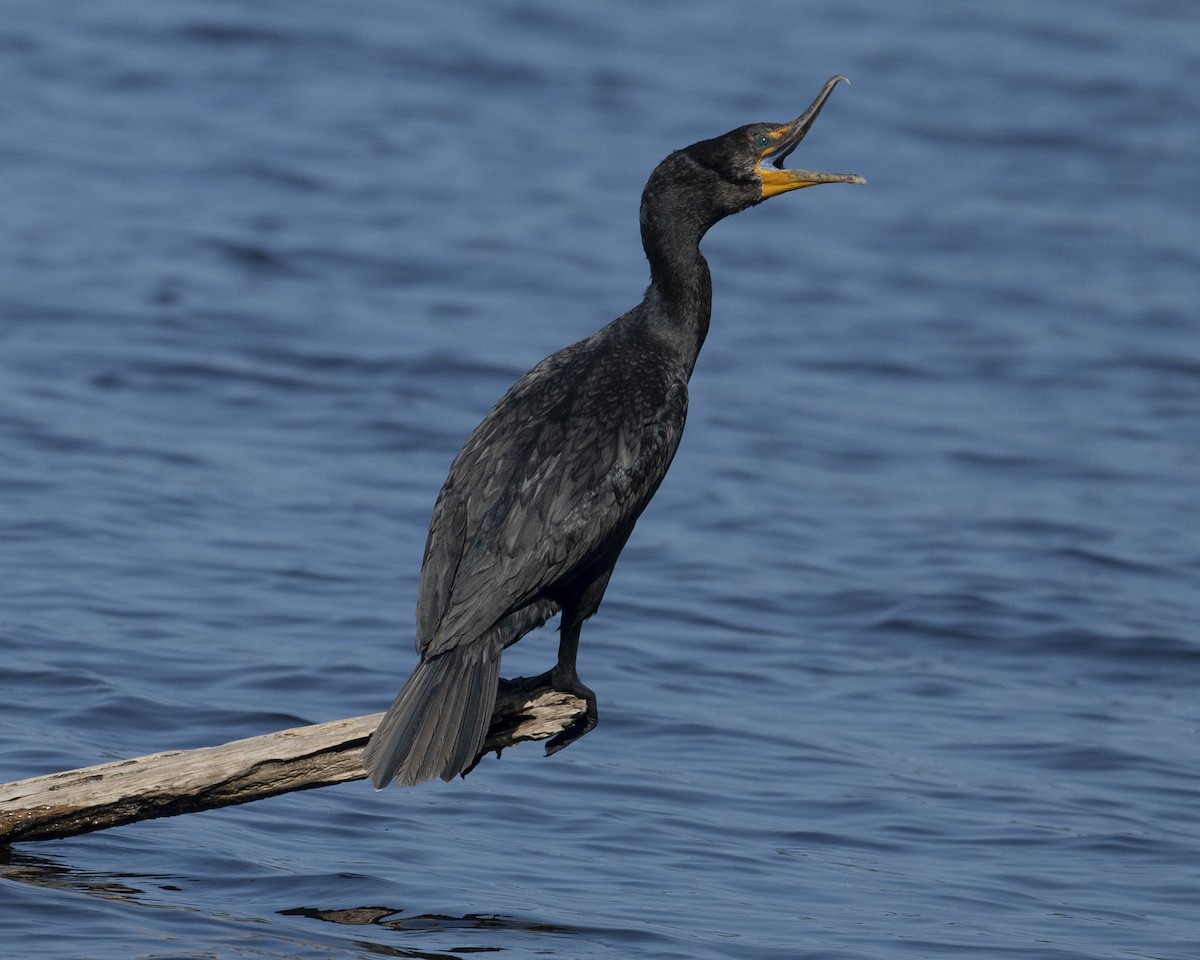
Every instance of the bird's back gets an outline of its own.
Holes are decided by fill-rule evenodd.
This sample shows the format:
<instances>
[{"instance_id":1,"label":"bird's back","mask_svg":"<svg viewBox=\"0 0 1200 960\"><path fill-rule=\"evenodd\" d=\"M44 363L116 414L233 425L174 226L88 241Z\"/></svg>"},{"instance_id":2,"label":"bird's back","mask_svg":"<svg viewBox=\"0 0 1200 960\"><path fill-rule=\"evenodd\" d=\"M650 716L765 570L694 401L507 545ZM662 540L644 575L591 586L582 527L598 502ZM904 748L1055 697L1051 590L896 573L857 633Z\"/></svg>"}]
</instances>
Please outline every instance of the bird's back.
<instances>
[{"instance_id":1,"label":"bird's back","mask_svg":"<svg viewBox=\"0 0 1200 960\"><path fill-rule=\"evenodd\" d=\"M434 510L425 553L418 604L417 650L428 657L468 642L485 641L503 647L556 613L573 582L613 564L634 523L663 478L678 445L686 414L688 372L667 343L655 336L638 309L540 362L511 388L475 430L453 464Z\"/></svg>"}]
</instances>

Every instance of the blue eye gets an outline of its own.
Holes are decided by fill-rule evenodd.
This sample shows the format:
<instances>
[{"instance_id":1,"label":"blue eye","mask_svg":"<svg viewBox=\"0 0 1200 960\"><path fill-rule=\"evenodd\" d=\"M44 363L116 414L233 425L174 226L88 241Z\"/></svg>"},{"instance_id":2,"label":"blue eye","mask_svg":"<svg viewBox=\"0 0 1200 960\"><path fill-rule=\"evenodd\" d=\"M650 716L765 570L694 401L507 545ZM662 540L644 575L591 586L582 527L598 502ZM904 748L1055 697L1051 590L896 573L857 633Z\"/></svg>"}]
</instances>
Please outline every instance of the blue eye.
<instances>
[{"instance_id":1,"label":"blue eye","mask_svg":"<svg viewBox=\"0 0 1200 960\"><path fill-rule=\"evenodd\" d=\"M756 140L757 147L761 149L765 149L771 145L771 139L766 135L760 135Z\"/></svg>"}]
</instances>

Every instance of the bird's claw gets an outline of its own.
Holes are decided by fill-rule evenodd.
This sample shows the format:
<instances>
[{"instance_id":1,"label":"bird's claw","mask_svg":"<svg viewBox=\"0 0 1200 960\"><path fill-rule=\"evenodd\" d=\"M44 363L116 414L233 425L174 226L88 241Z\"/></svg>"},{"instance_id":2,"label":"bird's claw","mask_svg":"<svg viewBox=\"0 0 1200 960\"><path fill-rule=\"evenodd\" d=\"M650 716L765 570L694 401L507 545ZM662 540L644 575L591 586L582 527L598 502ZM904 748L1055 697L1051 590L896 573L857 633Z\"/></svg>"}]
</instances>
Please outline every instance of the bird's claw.
<instances>
[{"instance_id":1,"label":"bird's claw","mask_svg":"<svg viewBox=\"0 0 1200 960\"><path fill-rule=\"evenodd\" d=\"M568 727L548 741L545 748L545 755L550 757L588 733L598 725L591 704L589 704L589 709L586 715L573 721Z\"/></svg>"},{"instance_id":2,"label":"bird's claw","mask_svg":"<svg viewBox=\"0 0 1200 960\"><path fill-rule=\"evenodd\" d=\"M595 693L581 682L573 669L564 670L556 667L549 672L553 688L562 692L569 693L585 702L586 710L583 716L575 719L563 730L547 742L544 755L550 756L560 751L593 730L598 724L598 714L597 699Z\"/></svg>"}]
</instances>

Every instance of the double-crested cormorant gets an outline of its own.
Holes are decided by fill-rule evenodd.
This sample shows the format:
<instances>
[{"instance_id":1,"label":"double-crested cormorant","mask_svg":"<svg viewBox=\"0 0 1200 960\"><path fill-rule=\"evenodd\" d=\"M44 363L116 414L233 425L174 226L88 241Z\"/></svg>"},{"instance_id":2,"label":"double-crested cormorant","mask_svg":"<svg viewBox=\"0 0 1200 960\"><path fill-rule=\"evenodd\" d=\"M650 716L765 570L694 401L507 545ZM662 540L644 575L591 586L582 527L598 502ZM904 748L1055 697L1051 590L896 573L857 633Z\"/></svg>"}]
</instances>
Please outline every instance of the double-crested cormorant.
<instances>
[{"instance_id":1,"label":"double-crested cormorant","mask_svg":"<svg viewBox=\"0 0 1200 960\"><path fill-rule=\"evenodd\" d=\"M495 703L502 650L561 611L559 660L549 675L553 688L575 692L588 703L586 717L547 743L548 755L593 729L597 722L596 697L578 678L575 661L582 623L597 610L620 552L671 464L685 424L688 382L711 321L711 279L698 243L716 222L775 195L821 183L865 183L862 177L782 168L784 160L803 139L840 77L833 77L802 116L789 124L754 123L672 153L653 172L642 196L639 223L652 280L641 303L594 334L544 359L517 381L476 428L454 461L434 509L424 557L417 608L417 650L422 658L367 745L364 763L378 789L395 779L404 784L452 778L470 768L482 747Z\"/></svg>"}]
</instances>

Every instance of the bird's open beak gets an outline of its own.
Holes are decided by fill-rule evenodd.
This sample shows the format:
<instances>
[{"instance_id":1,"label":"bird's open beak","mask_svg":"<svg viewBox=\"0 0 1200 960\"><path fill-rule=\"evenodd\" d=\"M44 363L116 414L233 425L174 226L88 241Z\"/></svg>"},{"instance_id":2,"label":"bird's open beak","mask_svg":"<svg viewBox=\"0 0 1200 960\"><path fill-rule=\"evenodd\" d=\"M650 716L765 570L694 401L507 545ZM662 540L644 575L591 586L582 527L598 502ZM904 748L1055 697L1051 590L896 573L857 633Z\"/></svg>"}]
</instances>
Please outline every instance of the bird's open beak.
<instances>
[{"instance_id":1,"label":"bird's open beak","mask_svg":"<svg viewBox=\"0 0 1200 960\"><path fill-rule=\"evenodd\" d=\"M763 199L789 191L823 183L844 183L865 184L866 180L861 176L850 174L827 173L795 169L783 169L783 163L806 135L837 83L843 81L850 82L840 74L829 79L810 107L798 119L767 133L772 143L760 156L757 166L762 182ZM763 167L768 160L773 161L773 168Z\"/></svg>"}]
</instances>

